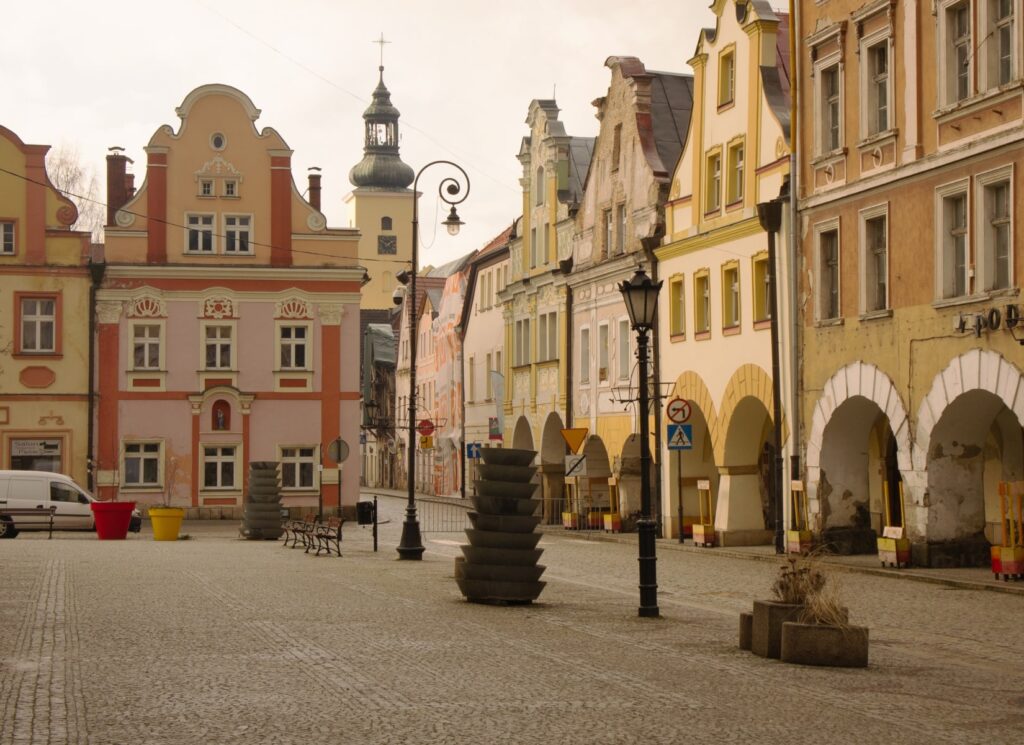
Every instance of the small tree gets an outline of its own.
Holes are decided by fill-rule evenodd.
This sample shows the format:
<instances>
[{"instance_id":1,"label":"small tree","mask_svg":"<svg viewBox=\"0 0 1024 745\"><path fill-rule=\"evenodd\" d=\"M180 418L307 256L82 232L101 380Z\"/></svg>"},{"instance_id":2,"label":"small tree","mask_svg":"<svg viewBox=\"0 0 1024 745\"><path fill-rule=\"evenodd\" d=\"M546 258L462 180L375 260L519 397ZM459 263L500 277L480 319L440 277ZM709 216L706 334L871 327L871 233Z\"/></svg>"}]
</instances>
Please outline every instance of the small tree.
<instances>
[{"instance_id":1,"label":"small tree","mask_svg":"<svg viewBox=\"0 0 1024 745\"><path fill-rule=\"evenodd\" d=\"M74 203L78 210L78 219L71 228L90 232L93 241L101 241L106 214L104 206L101 201L100 188L95 169L82 161L78 147L63 141L58 147L51 149L46 158L47 173L53 185Z\"/></svg>"}]
</instances>

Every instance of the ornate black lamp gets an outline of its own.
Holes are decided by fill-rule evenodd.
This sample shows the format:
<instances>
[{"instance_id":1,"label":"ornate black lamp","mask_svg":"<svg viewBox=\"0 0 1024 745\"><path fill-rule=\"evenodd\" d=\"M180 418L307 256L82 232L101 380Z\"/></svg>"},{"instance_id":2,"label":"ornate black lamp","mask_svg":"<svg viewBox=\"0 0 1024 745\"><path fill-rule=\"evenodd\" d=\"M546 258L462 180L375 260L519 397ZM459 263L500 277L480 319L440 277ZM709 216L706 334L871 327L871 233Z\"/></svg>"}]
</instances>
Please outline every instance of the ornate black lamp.
<instances>
[{"instance_id":1,"label":"ornate black lamp","mask_svg":"<svg viewBox=\"0 0 1024 745\"><path fill-rule=\"evenodd\" d=\"M648 334L655 326L658 296L663 281L653 282L642 268L638 268L631 280L620 282L619 289L624 299L632 327L637 332L638 346L637 353L639 364L639 396L641 492L641 516L637 523L639 551L639 581L640 603L638 615L642 617L658 617L655 535L657 522L651 517L649 422L648 362Z\"/></svg>"}]
</instances>

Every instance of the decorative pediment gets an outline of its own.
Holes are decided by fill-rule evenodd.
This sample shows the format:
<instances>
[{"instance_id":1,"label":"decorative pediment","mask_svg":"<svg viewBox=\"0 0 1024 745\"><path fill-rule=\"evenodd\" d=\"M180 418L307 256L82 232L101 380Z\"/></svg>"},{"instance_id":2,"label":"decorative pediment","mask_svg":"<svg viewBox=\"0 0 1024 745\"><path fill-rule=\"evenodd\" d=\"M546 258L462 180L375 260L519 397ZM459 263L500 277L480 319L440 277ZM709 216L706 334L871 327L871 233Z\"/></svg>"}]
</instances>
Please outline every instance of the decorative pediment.
<instances>
[{"instance_id":1,"label":"decorative pediment","mask_svg":"<svg viewBox=\"0 0 1024 745\"><path fill-rule=\"evenodd\" d=\"M229 297L220 295L206 298L204 302L202 311L203 317L214 319L234 318L236 314L235 302Z\"/></svg>"},{"instance_id":2,"label":"decorative pediment","mask_svg":"<svg viewBox=\"0 0 1024 745\"><path fill-rule=\"evenodd\" d=\"M275 304L275 317L279 319L312 319L312 314L309 304L303 299L296 297L290 297Z\"/></svg>"},{"instance_id":3,"label":"decorative pediment","mask_svg":"<svg viewBox=\"0 0 1024 745\"><path fill-rule=\"evenodd\" d=\"M167 313L165 301L161 298L147 294L136 298L129 303L127 313L128 317L143 318L153 318L166 317Z\"/></svg>"},{"instance_id":4,"label":"decorative pediment","mask_svg":"<svg viewBox=\"0 0 1024 745\"><path fill-rule=\"evenodd\" d=\"M195 176L197 180L203 178L230 178L242 181L242 175L233 165L218 154L204 164L200 169L195 172Z\"/></svg>"}]
</instances>

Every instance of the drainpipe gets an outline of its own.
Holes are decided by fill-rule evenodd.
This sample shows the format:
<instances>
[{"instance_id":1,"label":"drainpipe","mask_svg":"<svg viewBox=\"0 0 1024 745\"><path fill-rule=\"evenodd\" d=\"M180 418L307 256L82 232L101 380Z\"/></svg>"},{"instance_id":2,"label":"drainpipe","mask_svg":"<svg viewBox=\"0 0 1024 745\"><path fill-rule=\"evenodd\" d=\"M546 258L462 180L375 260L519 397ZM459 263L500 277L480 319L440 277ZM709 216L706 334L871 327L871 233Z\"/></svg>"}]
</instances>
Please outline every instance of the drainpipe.
<instances>
[{"instance_id":1,"label":"drainpipe","mask_svg":"<svg viewBox=\"0 0 1024 745\"><path fill-rule=\"evenodd\" d=\"M95 435L95 422L94 418L96 402L95 383L96 331L96 296L105 272L105 262L93 263L91 258L88 265L91 281L89 292L88 347L88 370L87 374L88 386L87 465L87 489L92 493L95 488L95 481L94 472L97 462L96 455L94 451Z\"/></svg>"},{"instance_id":2,"label":"drainpipe","mask_svg":"<svg viewBox=\"0 0 1024 745\"><path fill-rule=\"evenodd\" d=\"M573 289L566 279L566 304L565 308L566 320L566 345L565 374L566 396L565 427L570 429L573 425L573 386L572 382L573 362ZM572 256L559 262L559 269L566 278L571 273L573 265L573 259Z\"/></svg>"},{"instance_id":3,"label":"drainpipe","mask_svg":"<svg viewBox=\"0 0 1024 745\"><path fill-rule=\"evenodd\" d=\"M460 348L458 368L462 377L462 396L460 396L460 441L461 445L460 460L460 494L462 499L466 499L466 484L467 478L466 459L466 402L465 375L465 357L464 352L465 328L460 324L455 327L456 336L459 340ZM466 298L471 302L472 298Z\"/></svg>"},{"instance_id":4,"label":"drainpipe","mask_svg":"<svg viewBox=\"0 0 1024 745\"><path fill-rule=\"evenodd\" d=\"M790 136L791 143L789 193L789 230L787 250L789 254L791 274L790 282L791 336L790 363L791 367L790 384L792 401L791 406L791 479L801 478L800 460L802 425L800 394L802 387L803 369L799 362L802 339L801 311L799 306L800 264L798 213L798 184L799 172L798 165L799 131L798 107L800 91L799 86L799 77L802 66L796 50L796 39L800 38L801 30L799 9L793 0L789 4L791 24L789 39L790 45L790 75L791 97Z\"/></svg>"},{"instance_id":5,"label":"drainpipe","mask_svg":"<svg viewBox=\"0 0 1024 745\"><path fill-rule=\"evenodd\" d=\"M661 461L663 457L662 448L661 396L660 379L660 334L658 330L660 323L655 328L652 337L653 400L655 413L654 422L655 451L658 455L658 466L655 470L654 487L654 511L656 516L658 537L664 537L662 514L662 494ZM653 249L660 244L664 235L664 225L661 223L653 236L642 239L641 243L645 255L650 265L650 275L652 280L655 284L659 281L658 262Z\"/></svg>"}]
</instances>

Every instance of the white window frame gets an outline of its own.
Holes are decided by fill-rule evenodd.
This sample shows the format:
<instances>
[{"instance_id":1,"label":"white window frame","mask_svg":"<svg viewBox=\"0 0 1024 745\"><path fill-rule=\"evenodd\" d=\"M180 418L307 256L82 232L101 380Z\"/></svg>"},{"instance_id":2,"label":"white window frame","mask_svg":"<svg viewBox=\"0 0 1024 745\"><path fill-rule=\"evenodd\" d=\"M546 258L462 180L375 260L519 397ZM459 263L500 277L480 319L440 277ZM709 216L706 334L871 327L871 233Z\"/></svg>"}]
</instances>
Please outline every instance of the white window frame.
<instances>
[{"instance_id":1,"label":"white window frame","mask_svg":"<svg viewBox=\"0 0 1024 745\"><path fill-rule=\"evenodd\" d=\"M218 321L204 321L200 323L200 368L205 371L231 371L237 369L237 333L236 322L232 320L222 320ZM230 364L225 367L220 365L210 366L207 360L207 348L208 344L207 331L212 328L228 328L231 336L225 341L229 350ZM225 346L224 338L218 338L213 341L219 347ZM220 360L220 353L216 357Z\"/></svg>"},{"instance_id":2,"label":"white window frame","mask_svg":"<svg viewBox=\"0 0 1024 745\"><path fill-rule=\"evenodd\" d=\"M492 375L494 356L491 352L487 352L485 356L485 367L484 371L485 375L484 387L485 391L485 401L491 401L493 398L493 391L491 379Z\"/></svg>"},{"instance_id":3,"label":"white window frame","mask_svg":"<svg viewBox=\"0 0 1024 745\"><path fill-rule=\"evenodd\" d=\"M718 108L734 103L736 92L736 47L733 45L719 53L718 76ZM729 63L727 68L725 62Z\"/></svg>"},{"instance_id":4,"label":"white window frame","mask_svg":"<svg viewBox=\"0 0 1024 745\"><path fill-rule=\"evenodd\" d=\"M147 318L129 320L128 337L130 370L150 372L166 370L166 323L165 319ZM136 346L136 330L142 327L154 327L159 331L155 341L151 341L154 337L143 337L148 341L142 342L145 347L156 345L158 362L156 368L146 362L141 366L136 364L135 352ZM145 357L148 361L148 353Z\"/></svg>"},{"instance_id":5,"label":"white window frame","mask_svg":"<svg viewBox=\"0 0 1024 745\"><path fill-rule=\"evenodd\" d=\"M605 386L609 385L611 380L610 361L610 354L609 347L611 342L610 335L610 327L608 322L601 322L598 326L598 348L597 352L598 362L598 383Z\"/></svg>"},{"instance_id":6,"label":"white window frame","mask_svg":"<svg viewBox=\"0 0 1024 745\"><path fill-rule=\"evenodd\" d=\"M236 179L225 179L223 182L223 196L227 198L239 198L239 181Z\"/></svg>"},{"instance_id":7,"label":"white window frame","mask_svg":"<svg viewBox=\"0 0 1024 745\"><path fill-rule=\"evenodd\" d=\"M935 300L940 301L968 297L972 294L971 282L972 256L971 246L972 216L972 201L969 177L936 187L935 193L935 205L934 209L935 221L934 231L935 237ZM951 265L955 259L952 255L953 247L949 216L946 209L947 201L962 195L965 199L964 260L963 293L956 293L952 278L954 270Z\"/></svg>"},{"instance_id":8,"label":"white window frame","mask_svg":"<svg viewBox=\"0 0 1024 745\"><path fill-rule=\"evenodd\" d=\"M476 377L475 362L475 356L469 356L467 362L466 387L466 403L475 403L475 381Z\"/></svg>"},{"instance_id":9,"label":"white window frame","mask_svg":"<svg viewBox=\"0 0 1024 745\"><path fill-rule=\"evenodd\" d=\"M813 230L814 267L816 283L818 290L815 294L815 319L820 322L830 322L842 319L842 303L843 299L842 276L842 234L840 221L838 217L815 224ZM836 311L835 315L826 315L824 305L825 281L825 268L822 261L822 238L826 233L836 233L836 264L835 281Z\"/></svg>"},{"instance_id":10,"label":"white window frame","mask_svg":"<svg viewBox=\"0 0 1024 745\"><path fill-rule=\"evenodd\" d=\"M605 256L613 256L616 252L614 241L614 236L613 213L612 208L602 210L602 222L605 246Z\"/></svg>"},{"instance_id":11,"label":"white window frame","mask_svg":"<svg viewBox=\"0 0 1024 745\"><path fill-rule=\"evenodd\" d=\"M771 320L770 266L767 252L755 254L751 260L751 293L752 320L755 324Z\"/></svg>"},{"instance_id":12,"label":"white window frame","mask_svg":"<svg viewBox=\"0 0 1024 745\"><path fill-rule=\"evenodd\" d=\"M859 305L861 315L867 315L887 311L891 306L890 258L891 234L891 224L889 214L889 204L886 202L865 208L858 212L859 222ZM877 288L877 265L873 247L869 243L869 223L879 219L884 219L884 259L885 267L883 307L873 307L871 295Z\"/></svg>"},{"instance_id":13,"label":"white window frame","mask_svg":"<svg viewBox=\"0 0 1024 745\"><path fill-rule=\"evenodd\" d=\"M204 198L210 198L215 196L215 184L213 179L204 178L198 180L198 196Z\"/></svg>"},{"instance_id":14,"label":"white window frame","mask_svg":"<svg viewBox=\"0 0 1024 745\"><path fill-rule=\"evenodd\" d=\"M669 283L669 330L670 336L680 336L686 334L686 279L684 274L670 276Z\"/></svg>"},{"instance_id":15,"label":"white window frame","mask_svg":"<svg viewBox=\"0 0 1024 745\"><path fill-rule=\"evenodd\" d=\"M239 214L233 213L223 214L223 254L228 255L240 255L247 256L254 254L253 241L254 228L252 215L243 213ZM247 250L231 250L230 245L232 238L238 243L243 233L246 237ZM248 225L239 224L239 220L248 220Z\"/></svg>"},{"instance_id":16,"label":"white window frame","mask_svg":"<svg viewBox=\"0 0 1024 745\"><path fill-rule=\"evenodd\" d=\"M724 330L739 328L741 324L742 305L741 300L741 288L742 282L740 265L738 261L730 261L722 265L721 270L722 292L722 326ZM730 275L733 275L730 283Z\"/></svg>"},{"instance_id":17,"label":"white window frame","mask_svg":"<svg viewBox=\"0 0 1024 745\"><path fill-rule=\"evenodd\" d=\"M695 323L694 334L710 334L712 329L711 277L709 269L705 268L693 272L695 310L694 315ZM704 285L704 292L698 292L699 283ZM704 325L699 325L702 319ZM696 306L700 302L700 307Z\"/></svg>"},{"instance_id":18,"label":"white window frame","mask_svg":"<svg viewBox=\"0 0 1024 745\"><path fill-rule=\"evenodd\" d=\"M630 377L631 367L631 351L632 347L631 342L630 325L628 316L624 316L619 318L617 325L617 345L619 360L618 381L628 381Z\"/></svg>"},{"instance_id":19,"label":"white window frame","mask_svg":"<svg viewBox=\"0 0 1024 745\"><path fill-rule=\"evenodd\" d=\"M185 228L184 233L184 253L188 255L215 255L217 251L217 237L216 233L217 221L215 213L187 212L184 219ZM202 234L208 233L210 237L210 250L204 250L200 248L194 250L190 249L190 236L194 232L200 235L197 245L202 246ZM204 219L209 217L209 226L201 224L194 228L191 221L195 219Z\"/></svg>"},{"instance_id":20,"label":"white window frame","mask_svg":"<svg viewBox=\"0 0 1024 745\"><path fill-rule=\"evenodd\" d=\"M1014 270L1015 253L1014 248L1014 167L1012 162L1002 167L979 174L975 177L975 221L977 232L974 243L976 247L975 256L975 282L978 290L987 292L1008 289L1014 286L1015 281ZM1006 285L995 288L994 281L996 260L994 254L995 250L990 209L989 189L1000 184L1006 184L1008 191L1007 198L1008 248Z\"/></svg>"},{"instance_id":21,"label":"white window frame","mask_svg":"<svg viewBox=\"0 0 1024 745\"><path fill-rule=\"evenodd\" d=\"M938 28L936 48L938 56L937 65L939 73L938 89L943 107L951 107L970 99L976 92L973 87L975 58L974 45L977 36L973 14L973 0L940 0L936 9ZM966 5L968 21L970 25L969 35L966 41L967 56L965 65L958 64L956 39L952 35L954 31L951 21L959 5ZM962 73L966 75L967 89L964 96L960 96L958 90L959 76Z\"/></svg>"},{"instance_id":22,"label":"white window frame","mask_svg":"<svg viewBox=\"0 0 1024 745\"><path fill-rule=\"evenodd\" d=\"M288 492L302 492L316 491L319 487L319 446L315 444L288 444L286 445L278 445L278 458L281 465L281 490ZM311 483L305 486L300 483L289 485L288 475L291 469L296 479L300 481L301 467L303 463L311 464ZM305 457L301 454L301 450L311 450L311 454ZM294 451L294 455L289 454L289 451Z\"/></svg>"},{"instance_id":23,"label":"white window frame","mask_svg":"<svg viewBox=\"0 0 1024 745\"><path fill-rule=\"evenodd\" d=\"M18 322L21 328L19 353L28 354L51 354L56 353L58 346L58 299L55 295L33 296L19 298L19 315ZM42 303L49 302L52 306L52 313L45 313L39 310L32 313L27 312L25 303ZM27 335L25 331L26 324L34 324L36 345L30 348L26 344ZM47 324L50 328L51 343L47 348L42 345L42 330Z\"/></svg>"},{"instance_id":24,"label":"white window frame","mask_svg":"<svg viewBox=\"0 0 1024 745\"><path fill-rule=\"evenodd\" d=\"M514 365L518 367L531 364L530 345L530 318L518 319L515 323L515 350Z\"/></svg>"},{"instance_id":25,"label":"white window frame","mask_svg":"<svg viewBox=\"0 0 1024 745\"><path fill-rule=\"evenodd\" d=\"M144 439L122 440L121 455L121 471L120 486L125 489L158 490L163 488L164 478L164 446L162 440ZM138 471L140 480L133 482L128 479L128 460L138 458L139 466ZM156 479L152 481L144 481L145 467L145 461L155 461L157 469ZM156 445L156 453L145 452L145 448L150 448ZM139 447L138 453L129 452L129 448Z\"/></svg>"},{"instance_id":26,"label":"white window frame","mask_svg":"<svg viewBox=\"0 0 1024 745\"><path fill-rule=\"evenodd\" d=\"M730 205L742 201L744 197L745 157L745 142L742 138L729 144L727 152L728 156L728 165L726 205Z\"/></svg>"},{"instance_id":27,"label":"white window frame","mask_svg":"<svg viewBox=\"0 0 1024 745\"><path fill-rule=\"evenodd\" d=\"M17 254L17 225L15 221L11 220L0 220L0 256L12 256Z\"/></svg>"},{"instance_id":28,"label":"white window frame","mask_svg":"<svg viewBox=\"0 0 1024 745\"><path fill-rule=\"evenodd\" d=\"M1020 13L1017 0L1010 0L1010 15L1005 21L1000 21L997 16L997 7L1000 0L981 0L979 11L979 28L986 30L985 49L977 51L976 55L983 55L982 64L979 70L979 86L982 91L997 89L1014 81L1020 77L1019 65L1021 42L1019 31ZM1000 75L1002 31L1003 27L1008 28L1009 42L1009 67L1007 80L1001 82Z\"/></svg>"},{"instance_id":29,"label":"white window frame","mask_svg":"<svg viewBox=\"0 0 1024 745\"><path fill-rule=\"evenodd\" d=\"M558 359L558 330L557 323L558 315L557 311L550 311L539 315L538 320L538 345L537 362L543 362Z\"/></svg>"},{"instance_id":30,"label":"white window frame","mask_svg":"<svg viewBox=\"0 0 1024 745\"><path fill-rule=\"evenodd\" d=\"M722 206L722 154L721 148L717 148L705 154L706 171L705 176L705 190L706 188L704 214L719 212ZM712 163L716 164L714 169Z\"/></svg>"},{"instance_id":31,"label":"white window frame","mask_svg":"<svg viewBox=\"0 0 1024 745\"><path fill-rule=\"evenodd\" d=\"M309 371L313 369L313 323L308 321L300 321L287 320L275 322L275 359L278 371ZM304 338L305 356L304 365L300 366L294 364L294 353L292 359L292 366L283 365L282 353L284 346L294 347L299 345L286 340L283 335L285 328L305 328L306 332Z\"/></svg>"},{"instance_id":32,"label":"white window frame","mask_svg":"<svg viewBox=\"0 0 1024 745\"><path fill-rule=\"evenodd\" d=\"M861 63L860 68L860 134L862 140L884 136L895 129L894 118L895 114L893 86L894 78L893 60L894 52L891 26L887 26L859 40L859 46ZM877 92L878 77L873 68L874 64L873 50L883 44L886 52L887 71L885 76L886 90L885 98L886 124L885 128L878 126L879 104Z\"/></svg>"},{"instance_id":33,"label":"white window frame","mask_svg":"<svg viewBox=\"0 0 1024 745\"><path fill-rule=\"evenodd\" d=\"M205 492L214 491L222 492L227 491L240 491L242 487L242 476L240 467L241 443L233 442L219 442L211 443L207 442L199 444L200 464L200 490ZM217 483L213 485L208 484L206 480L206 465L211 462L217 463ZM223 484L223 464L232 463L232 484ZM207 454L207 449L213 449L219 451L212 456ZM233 451L230 456L225 456L223 451L229 449Z\"/></svg>"},{"instance_id":34,"label":"white window frame","mask_svg":"<svg viewBox=\"0 0 1024 745\"><path fill-rule=\"evenodd\" d=\"M581 384L589 384L591 380L591 369L592 361L590 331L590 326L581 326L580 331L579 348L580 360L579 364Z\"/></svg>"},{"instance_id":35,"label":"white window frame","mask_svg":"<svg viewBox=\"0 0 1024 745\"><path fill-rule=\"evenodd\" d=\"M824 157L841 152L845 146L845 135L843 123L845 119L845 105L844 84L845 66L840 53L836 52L814 62L813 68L814 78L814 109L817 121L814 131L816 156ZM833 148L830 140L831 128L829 124L830 120L826 113L829 103L825 98L825 75L835 67L838 90L838 144Z\"/></svg>"}]
</instances>

